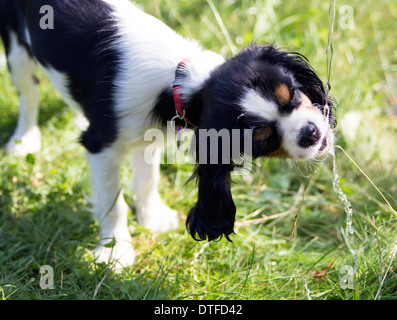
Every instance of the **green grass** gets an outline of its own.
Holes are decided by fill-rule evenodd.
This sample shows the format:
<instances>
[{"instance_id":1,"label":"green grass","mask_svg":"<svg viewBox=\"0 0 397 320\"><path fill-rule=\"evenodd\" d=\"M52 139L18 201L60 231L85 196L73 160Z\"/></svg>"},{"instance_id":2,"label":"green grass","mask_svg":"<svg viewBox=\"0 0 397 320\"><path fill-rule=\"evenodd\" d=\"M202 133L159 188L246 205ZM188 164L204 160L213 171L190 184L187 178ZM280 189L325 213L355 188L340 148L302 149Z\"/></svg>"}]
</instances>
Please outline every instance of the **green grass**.
<instances>
[{"instance_id":1,"label":"green grass","mask_svg":"<svg viewBox=\"0 0 397 320\"><path fill-rule=\"evenodd\" d=\"M397 218L377 191L340 150L336 148L337 162L342 187L353 207L354 246L359 249L353 290L341 288L342 266L353 266L354 262L343 235L346 219L343 207L332 187L332 162L329 158L320 165L304 198L292 243L289 238L295 214L298 210L304 190L308 185L315 166L274 159L258 161L251 182L236 176L232 191L238 209L236 233L231 244L225 240L209 243L193 241L183 228L186 214L196 199L194 184L183 185L194 169L189 165L180 166L162 165L161 192L165 201L179 212L180 226L176 231L165 234L151 234L135 222L134 197L128 190L129 169L127 164L123 170L125 196L132 209L129 218L131 232L138 256L134 266L117 274L103 265L94 265L91 253L98 240L98 225L91 217L88 196L90 192L89 170L83 148L77 143L78 133L74 126L71 113L56 93L42 72L38 71L41 93L40 123L43 137L43 150L39 154L25 158L15 158L0 150L0 299L301 299L397 299L397 273L396 250ZM334 58L331 81L331 93L339 102L337 141L372 180L396 211L397 207L397 79L396 75L397 55L397 3L384 0L365 2L354 0L349 2L353 9L354 29L343 29L340 24L339 7L343 4L337 3L337 22L334 35ZM222 20L216 20L211 0L152 1L140 1L147 12L154 14L186 37L198 38L204 47L228 56L250 42L274 43L283 48L304 53L325 82L326 70L325 51L328 33L328 2L317 0L298 2L253 0L245 1L212 1ZM18 99L4 67L0 71L0 147L11 137L17 119ZM39 269L43 264L54 267L54 289L41 290ZM261 223L254 219L274 216ZM327 272L320 279L315 272ZM217 21L224 23L223 32Z\"/></svg>"}]
</instances>

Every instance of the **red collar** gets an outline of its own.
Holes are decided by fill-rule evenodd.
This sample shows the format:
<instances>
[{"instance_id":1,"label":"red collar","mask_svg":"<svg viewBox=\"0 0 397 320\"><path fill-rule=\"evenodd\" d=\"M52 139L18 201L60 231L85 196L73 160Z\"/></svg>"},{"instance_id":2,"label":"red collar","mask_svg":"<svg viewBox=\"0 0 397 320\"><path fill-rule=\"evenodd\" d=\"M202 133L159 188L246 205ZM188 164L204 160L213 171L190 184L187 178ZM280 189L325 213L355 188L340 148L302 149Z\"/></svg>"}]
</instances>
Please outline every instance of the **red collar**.
<instances>
[{"instance_id":1,"label":"red collar","mask_svg":"<svg viewBox=\"0 0 397 320\"><path fill-rule=\"evenodd\" d=\"M185 106L183 102L180 85L178 84L174 84L173 89L173 91L174 103L177 114L181 120L186 120L187 122L191 122L190 121L186 115L186 110ZM190 63L190 59L188 58L184 58L178 65L175 74L175 78L177 81L177 78L182 78L186 75L186 71Z\"/></svg>"}]
</instances>

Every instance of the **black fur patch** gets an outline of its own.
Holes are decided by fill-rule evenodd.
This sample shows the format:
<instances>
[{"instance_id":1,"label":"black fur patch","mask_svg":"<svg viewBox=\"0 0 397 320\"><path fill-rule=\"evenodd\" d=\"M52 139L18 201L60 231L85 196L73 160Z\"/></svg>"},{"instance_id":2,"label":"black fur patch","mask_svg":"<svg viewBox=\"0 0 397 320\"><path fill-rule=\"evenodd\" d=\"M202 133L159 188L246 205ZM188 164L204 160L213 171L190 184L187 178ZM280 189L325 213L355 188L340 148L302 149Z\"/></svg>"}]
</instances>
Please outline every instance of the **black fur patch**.
<instances>
[{"instance_id":1,"label":"black fur patch","mask_svg":"<svg viewBox=\"0 0 397 320\"><path fill-rule=\"evenodd\" d=\"M48 0L20 0L30 33L32 45L31 49L34 56L44 67L50 67L67 76L69 90L73 98L83 109L85 115L89 121L90 125L86 132L81 135L81 142L90 153L97 153L115 141L118 133L117 122L117 116L114 109L114 82L117 72L120 54L115 47L114 41L116 37L117 28L111 18L111 7L100 0L70 0L66 1ZM44 5L51 5L54 11L54 29L40 29L41 14L39 9Z\"/></svg>"}]
</instances>

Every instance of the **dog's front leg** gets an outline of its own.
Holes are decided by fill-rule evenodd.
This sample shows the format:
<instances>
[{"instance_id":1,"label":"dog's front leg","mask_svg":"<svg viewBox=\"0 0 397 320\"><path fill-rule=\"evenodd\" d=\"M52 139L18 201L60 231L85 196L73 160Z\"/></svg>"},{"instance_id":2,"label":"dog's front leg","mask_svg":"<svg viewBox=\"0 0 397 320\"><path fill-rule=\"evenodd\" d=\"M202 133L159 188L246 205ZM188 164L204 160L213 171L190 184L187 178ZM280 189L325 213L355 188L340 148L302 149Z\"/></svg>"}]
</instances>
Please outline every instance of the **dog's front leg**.
<instances>
[{"instance_id":1,"label":"dog's front leg","mask_svg":"<svg viewBox=\"0 0 397 320\"><path fill-rule=\"evenodd\" d=\"M88 156L91 169L92 180L94 191L94 210L100 226L100 243L95 252L95 257L97 262L115 262L117 268L130 266L134 261L134 250L131 241L132 241L127 224L128 207L124 200L121 190L120 173L121 165L124 157L124 152L120 152L112 148L107 148L97 154L91 154L90 152Z\"/></svg>"},{"instance_id":2,"label":"dog's front leg","mask_svg":"<svg viewBox=\"0 0 397 320\"><path fill-rule=\"evenodd\" d=\"M153 232L166 232L176 228L178 224L177 213L164 204L160 197L158 186L160 178L160 171L159 166L160 164L161 150L157 148L153 153L147 152L145 154L145 148L134 150L132 162L132 168L134 175L132 188L136 195L136 209L138 222Z\"/></svg>"}]
</instances>

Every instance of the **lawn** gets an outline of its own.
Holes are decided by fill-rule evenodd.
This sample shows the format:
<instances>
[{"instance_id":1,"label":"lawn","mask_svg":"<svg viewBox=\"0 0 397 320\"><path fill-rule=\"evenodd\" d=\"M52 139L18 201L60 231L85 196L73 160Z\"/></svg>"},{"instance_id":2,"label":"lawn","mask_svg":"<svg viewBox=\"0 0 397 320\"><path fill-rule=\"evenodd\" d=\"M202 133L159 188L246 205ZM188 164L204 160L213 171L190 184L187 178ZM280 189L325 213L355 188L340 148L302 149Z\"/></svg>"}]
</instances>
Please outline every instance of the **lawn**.
<instances>
[{"instance_id":1,"label":"lawn","mask_svg":"<svg viewBox=\"0 0 397 320\"><path fill-rule=\"evenodd\" d=\"M0 70L0 299L170 299L174 300L213 299L285 299L289 300L312 299L397 299L397 293L397 66L397 2L384 0L336 2L336 19L333 41L334 52L331 77L331 93L338 102L336 144L342 147L350 158L338 147L335 151L341 187L353 209L353 234L346 233L346 215L344 207L333 187L334 176L332 158L328 157L320 165L273 159L257 161L249 180L235 175L232 191L237 207L237 223L232 244L224 239L218 242L196 242L186 233L184 223L187 212L196 199L195 184L184 184L194 170L192 165L162 165L161 194L167 203L179 212L180 224L176 231L164 234L153 234L136 223L134 208L134 195L128 190L130 171L127 161L123 169L123 181L126 201L132 209L129 218L131 232L138 255L134 266L116 274L104 265L93 264L92 251L98 240L98 225L89 212L90 176L84 150L78 143L79 132L74 125L72 114L39 69L37 74L40 81L40 121L43 147L40 153L23 158L16 158L6 154L3 147L11 136L17 120L18 104L17 93L11 84L4 63ZM142 0L136 2L186 37L198 39L204 47L220 53L227 57L251 42L276 44L282 48L303 53L326 82L326 51L328 34L328 1L221 0ZM42 290L40 268L47 265L54 270L54 287ZM295 215L299 212L292 241L290 237Z\"/></svg>"}]
</instances>

